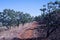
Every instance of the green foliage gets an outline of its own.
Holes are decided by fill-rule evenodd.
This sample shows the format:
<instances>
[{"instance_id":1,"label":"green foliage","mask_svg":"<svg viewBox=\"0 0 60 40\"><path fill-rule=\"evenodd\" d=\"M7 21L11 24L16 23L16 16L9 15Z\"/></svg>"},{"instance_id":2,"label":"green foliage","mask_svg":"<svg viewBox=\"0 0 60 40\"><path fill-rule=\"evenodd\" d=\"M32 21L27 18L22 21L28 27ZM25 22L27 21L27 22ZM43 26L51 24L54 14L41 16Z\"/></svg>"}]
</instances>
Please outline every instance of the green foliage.
<instances>
[{"instance_id":1,"label":"green foliage","mask_svg":"<svg viewBox=\"0 0 60 40\"><path fill-rule=\"evenodd\" d=\"M19 26L19 24L24 23L22 24L29 22L33 21L32 20L32 18L30 14L26 13L25 14L22 12L12 10L8 9L4 9L3 12L0 12L0 22L2 22L3 26L8 26L6 27L11 26L15 26L13 25L17 26L15 25Z\"/></svg>"},{"instance_id":2,"label":"green foliage","mask_svg":"<svg viewBox=\"0 0 60 40\"><path fill-rule=\"evenodd\" d=\"M43 21L43 24L46 24L47 31L46 29L47 33L47 36L45 37L49 37L52 32L56 31L56 29L58 29L60 25L60 6L59 8L60 4L60 0L59 2L55 1L56 2L50 2L47 4L47 8L45 9L47 9L45 13L44 8L40 10L44 12L43 13L39 18L39 16L35 17L35 21L39 21L37 22ZM58 6L57 7L57 5L58 5ZM40 23L40 25L41 25L41 24Z\"/></svg>"},{"instance_id":3,"label":"green foliage","mask_svg":"<svg viewBox=\"0 0 60 40\"><path fill-rule=\"evenodd\" d=\"M38 22L42 19L40 15L39 16L35 16L34 21L37 21Z\"/></svg>"}]
</instances>

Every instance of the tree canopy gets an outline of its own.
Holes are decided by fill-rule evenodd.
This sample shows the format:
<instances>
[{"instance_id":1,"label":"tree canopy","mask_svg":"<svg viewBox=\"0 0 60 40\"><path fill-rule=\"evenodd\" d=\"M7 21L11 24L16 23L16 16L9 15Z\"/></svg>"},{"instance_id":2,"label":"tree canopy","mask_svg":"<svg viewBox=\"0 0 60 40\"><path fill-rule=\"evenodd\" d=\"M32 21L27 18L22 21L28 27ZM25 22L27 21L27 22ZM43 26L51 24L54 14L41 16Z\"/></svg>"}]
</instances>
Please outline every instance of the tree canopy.
<instances>
[{"instance_id":1,"label":"tree canopy","mask_svg":"<svg viewBox=\"0 0 60 40\"><path fill-rule=\"evenodd\" d=\"M32 20L32 16L30 14L21 12L20 11L16 11L8 9L4 9L3 12L0 12L0 22L1 22L3 26L11 26L16 25L14 26L18 25L17 26L22 23L24 24L25 23L33 21Z\"/></svg>"}]
</instances>

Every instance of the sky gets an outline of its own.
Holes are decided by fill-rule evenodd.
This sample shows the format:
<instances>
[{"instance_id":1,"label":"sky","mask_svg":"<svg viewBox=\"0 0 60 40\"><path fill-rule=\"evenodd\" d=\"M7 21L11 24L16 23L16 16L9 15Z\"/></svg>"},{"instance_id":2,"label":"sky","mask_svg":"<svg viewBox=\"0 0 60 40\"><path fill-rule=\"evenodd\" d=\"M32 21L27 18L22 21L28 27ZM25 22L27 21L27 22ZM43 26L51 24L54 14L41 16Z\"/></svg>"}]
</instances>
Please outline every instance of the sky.
<instances>
[{"instance_id":1,"label":"sky","mask_svg":"<svg viewBox=\"0 0 60 40\"><path fill-rule=\"evenodd\" d=\"M54 0L0 0L0 12L1 12L5 9L12 9L16 11L20 11L26 13L28 13L32 16L37 16L41 14L41 11L38 9L42 8L42 6L47 4L47 3L51 1L56 1Z\"/></svg>"}]
</instances>

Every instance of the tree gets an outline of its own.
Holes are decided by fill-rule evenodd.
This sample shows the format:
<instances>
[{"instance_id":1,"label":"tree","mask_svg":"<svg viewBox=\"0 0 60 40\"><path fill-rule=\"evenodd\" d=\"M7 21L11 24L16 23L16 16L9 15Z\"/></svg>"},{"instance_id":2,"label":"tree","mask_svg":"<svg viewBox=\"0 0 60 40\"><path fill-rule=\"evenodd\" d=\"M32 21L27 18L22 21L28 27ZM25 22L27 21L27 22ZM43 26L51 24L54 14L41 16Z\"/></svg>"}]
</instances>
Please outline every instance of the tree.
<instances>
[{"instance_id":1,"label":"tree","mask_svg":"<svg viewBox=\"0 0 60 40\"><path fill-rule=\"evenodd\" d=\"M37 22L41 21L42 17L39 15L40 16L35 16L34 19L34 21L38 21Z\"/></svg>"},{"instance_id":2,"label":"tree","mask_svg":"<svg viewBox=\"0 0 60 40\"><path fill-rule=\"evenodd\" d=\"M39 10L43 12L43 16L42 14L43 18L45 16L46 6L47 5L43 5L43 8Z\"/></svg>"},{"instance_id":3,"label":"tree","mask_svg":"<svg viewBox=\"0 0 60 40\"><path fill-rule=\"evenodd\" d=\"M43 14L40 16L41 18L38 17L35 17L35 19L36 21L40 22L40 21L43 21L43 23L45 23L46 24L46 28L48 29L46 31L47 31L47 35L46 38L48 38L51 35L51 33L53 33L54 31L57 32L56 29L58 29L60 25L59 24L60 24L60 21L59 21L60 19L59 18L60 18L60 8L59 8L60 3L59 2L57 3L57 2L50 2L47 4L47 7L46 10L44 8L41 9L41 11L43 11ZM47 13L45 14L45 12L44 11L47 11ZM58 5L58 6L57 6ZM39 27L40 28L40 27ZM55 36L56 36L56 35ZM56 38L56 37L55 38Z\"/></svg>"},{"instance_id":4,"label":"tree","mask_svg":"<svg viewBox=\"0 0 60 40\"><path fill-rule=\"evenodd\" d=\"M33 19L30 14L26 13L24 14L23 12L11 10L9 9L4 9L3 12L0 12L0 20L3 24L4 27L5 25L8 29L9 27L8 26L19 26L19 24L21 24L22 22L22 24L33 21L32 19Z\"/></svg>"}]
</instances>

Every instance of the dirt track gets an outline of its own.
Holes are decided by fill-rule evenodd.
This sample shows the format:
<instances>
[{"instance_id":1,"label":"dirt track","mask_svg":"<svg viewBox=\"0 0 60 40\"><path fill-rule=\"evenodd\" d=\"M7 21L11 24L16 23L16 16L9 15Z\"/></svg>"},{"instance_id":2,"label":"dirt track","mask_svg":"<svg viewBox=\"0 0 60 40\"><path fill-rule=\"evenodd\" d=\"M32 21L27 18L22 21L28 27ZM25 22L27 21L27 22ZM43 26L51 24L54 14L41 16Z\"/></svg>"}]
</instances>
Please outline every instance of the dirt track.
<instances>
[{"instance_id":1,"label":"dirt track","mask_svg":"<svg viewBox=\"0 0 60 40\"><path fill-rule=\"evenodd\" d=\"M37 35L34 35L35 30L34 32L34 30L29 30L31 29L35 29L33 28L37 27L38 23L37 25L37 22L30 22L32 23L27 23L23 25L21 24L20 23L19 27L15 27L3 32L0 32L0 39L3 38L12 38L17 37L22 39L27 38L31 38Z\"/></svg>"}]
</instances>

